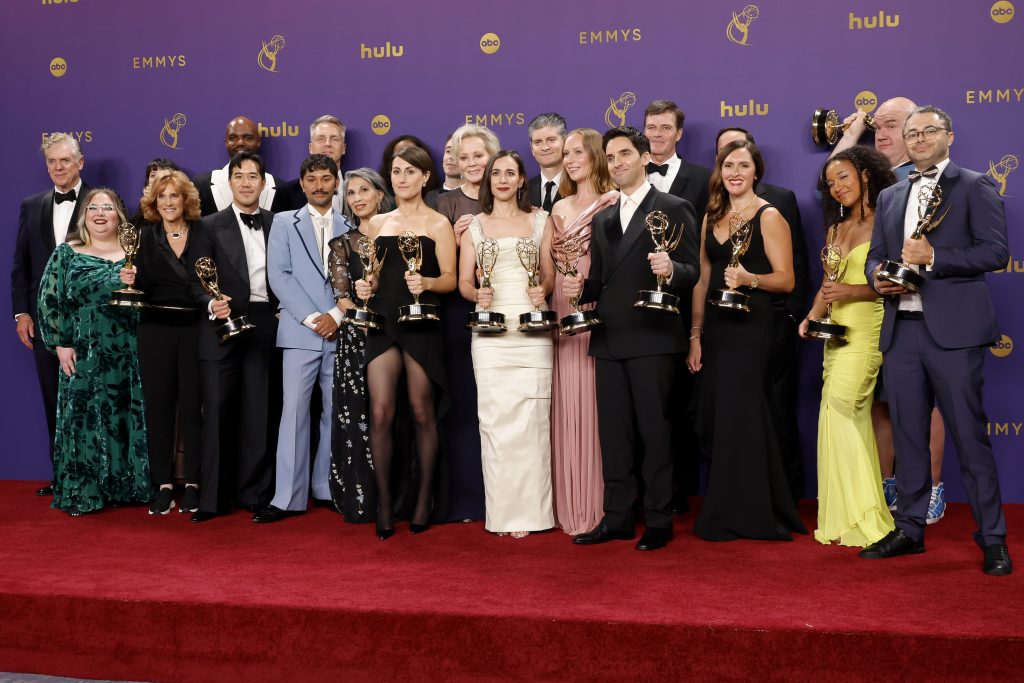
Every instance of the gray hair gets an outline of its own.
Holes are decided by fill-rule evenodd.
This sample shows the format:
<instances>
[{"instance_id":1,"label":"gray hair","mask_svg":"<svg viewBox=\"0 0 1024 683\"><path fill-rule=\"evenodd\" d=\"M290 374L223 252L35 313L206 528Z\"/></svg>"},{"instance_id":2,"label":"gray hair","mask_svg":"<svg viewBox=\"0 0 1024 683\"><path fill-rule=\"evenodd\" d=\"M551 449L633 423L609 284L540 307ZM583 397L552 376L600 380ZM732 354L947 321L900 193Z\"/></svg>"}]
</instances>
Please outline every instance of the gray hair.
<instances>
[{"instance_id":1,"label":"gray hair","mask_svg":"<svg viewBox=\"0 0 1024 683\"><path fill-rule=\"evenodd\" d=\"M73 157L77 160L81 160L83 156L79 142L71 135L62 132L58 132L44 137L39 151L45 156L46 152L51 146L62 143L66 144L71 148Z\"/></svg>"},{"instance_id":2,"label":"gray hair","mask_svg":"<svg viewBox=\"0 0 1024 683\"><path fill-rule=\"evenodd\" d=\"M953 130L951 117L942 109L932 105L926 105L913 108L910 112L907 119L904 123L904 130L910 118L918 114L935 114L942 122L947 130L951 132Z\"/></svg>"},{"instance_id":3,"label":"gray hair","mask_svg":"<svg viewBox=\"0 0 1024 683\"><path fill-rule=\"evenodd\" d=\"M341 136L344 141L346 131L346 127L338 118L332 115L323 115L314 120L310 125L310 136L311 142L316 126L323 124L332 124L338 127L341 131Z\"/></svg>"},{"instance_id":4,"label":"gray hair","mask_svg":"<svg viewBox=\"0 0 1024 683\"><path fill-rule=\"evenodd\" d=\"M474 124L466 124L455 130L451 137L451 141L454 157L457 159L459 155L459 149L462 139L469 137L477 137L481 139L484 145L489 157L494 156L501 148L500 142L496 134L487 127Z\"/></svg>"},{"instance_id":5,"label":"gray hair","mask_svg":"<svg viewBox=\"0 0 1024 683\"><path fill-rule=\"evenodd\" d=\"M383 196L378 213L385 213L391 211L396 207L394 201L386 189L384 180L376 170L368 167L363 167L348 171L344 175L344 187L347 188L349 182L355 178L362 179L376 190L382 192ZM354 225L359 225L359 220L351 210L346 197L343 197L343 215Z\"/></svg>"},{"instance_id":6,"label":"gray hair","mask_svg":"<svg viewBox=\"0 0 1024 683\"><path fill-rule=\"evenodd\" d=\"M567 127L565 119L560 114L553 112L547 112L536 116L528 123L528 134L532 137L533 133L542 128L549 126L555 128L560 136L564 139L567 135Z\"/></svg>"}]
</instances>

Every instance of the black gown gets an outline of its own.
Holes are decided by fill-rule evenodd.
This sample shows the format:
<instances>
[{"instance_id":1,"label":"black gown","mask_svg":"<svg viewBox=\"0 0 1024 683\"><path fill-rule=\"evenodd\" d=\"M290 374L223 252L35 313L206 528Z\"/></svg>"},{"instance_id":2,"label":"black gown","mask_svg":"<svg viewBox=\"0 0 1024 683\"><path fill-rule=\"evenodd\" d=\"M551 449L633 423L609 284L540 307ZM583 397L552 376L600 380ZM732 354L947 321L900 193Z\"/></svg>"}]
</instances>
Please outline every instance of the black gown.
<instances>
[{"instance_id":1,"label":"black gown","mask_svg":"<svg viewBox=\"0 0 1024 683\"><path fill-rule=\"evenodd\" d=\"M699 423L703 441L711 459L708 487L695 527L696 534L705 540L720 541L742 538L766 540L792 540L791 532L807 533L795 507L783 465L769 399L771 388L770 358L774 325L773 299L783 295L743 287L742 292L750 294L750 311L746 313L705 304L702 392ZM731 255L731 242L719 243L710 224L705 239L705 250L711 265L709 293L725 287L724 274ZM761 215L771 205L764 205L751 219L753 232L748 250L739 260L749 273L770 273L772 268L765 251L760 225Z\"/></svg>"}]
</instances>

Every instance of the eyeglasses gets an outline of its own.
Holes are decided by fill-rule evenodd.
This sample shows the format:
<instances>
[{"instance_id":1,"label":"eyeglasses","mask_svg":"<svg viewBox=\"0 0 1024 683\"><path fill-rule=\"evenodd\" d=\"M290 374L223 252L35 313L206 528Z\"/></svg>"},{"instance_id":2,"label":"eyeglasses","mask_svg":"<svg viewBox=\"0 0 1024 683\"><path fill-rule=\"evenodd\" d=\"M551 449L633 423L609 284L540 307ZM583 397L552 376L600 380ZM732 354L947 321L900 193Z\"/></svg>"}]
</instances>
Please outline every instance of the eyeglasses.
<instances>
[{"instance_id":1,"label":"eyeglasses","mask_svg":"<svg viewBox=\"0 0 1024 683\"><path fill-rule=\"evenodd\" d=\"M104 204L100 205L94 204L89 204L86 208L87 211L92 212L97 212L101 211L105 213L111 213L115 212L115 207L111 204Z\"/></svg>"},{"instance_id":2,"label":"eyeglasses","mask_svg":"<svg viewBox=\"0 0 1024 683\"><path fill-rule=\"evenodd\" d=\"M929 126L920 131L912 129L903 134L903 139L908 142L914 143L920 138L930 141L936 138L940 131L948 131L948 129L931 126Z\"/></svg>"}]
</instances>

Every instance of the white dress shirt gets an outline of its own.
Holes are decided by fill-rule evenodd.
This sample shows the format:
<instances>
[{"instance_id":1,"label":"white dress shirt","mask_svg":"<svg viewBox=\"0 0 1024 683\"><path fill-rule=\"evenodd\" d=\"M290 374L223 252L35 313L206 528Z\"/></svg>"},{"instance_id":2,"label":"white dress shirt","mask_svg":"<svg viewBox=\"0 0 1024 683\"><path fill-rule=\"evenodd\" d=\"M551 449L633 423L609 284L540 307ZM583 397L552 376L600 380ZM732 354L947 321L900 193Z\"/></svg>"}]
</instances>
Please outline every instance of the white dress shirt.
<instances>
[{"instance_id":1,"label":"white dress shirt","mask_svg":"<svg viewBox=\"0 0 1024 683\"><path fill-rule=\"evenodd\" d=\"M667 173L663 176L659 173L651 173L646 176L651 185L661 192L668 193L681 166L681 159L677 154L674 154L664 163L668 165Z\"/></svg>"},{"instance_id":2,"label":"white dress shirt","mask_svg":"<svg viewBox=\"0 0 1024 683\"><path fill-rule=\"evenodd\" d=\"M916 228L920 217L918 211L918 203L921 192L924 187L936 184L949 162L948 157L936 165L939 174L934 178L919 178L911 187L904 218L904 240L909 239ZM898 309L902 311L923 311L922 299L920 293L901 294ZM912 269L919 272L919 266L913 265Z\"/></svg>"},{"instance_id":3,"label":"white dress shirt","mask_svg":"<svg viewBox=\"0 0 1024 683\"><path fill-rule=\"evenodd\" d=\"M557 194L560 184L562 175L562 171L560 171L554 176L550 178L545 177L543 169L540 170L540 206L543 207L545 200L550 198L553 206L555 194ZM555 184L550 188L550 192L546 194L546 187L548 182L552 182Z\"/></svg>"},{"instance_id":4,"label":"white dress shirt","mask_svg":"<svg viewBox=\"0 0 1024 683\"><path fill-rule=\"evenodd\" d=\"M631 194L627 195L624 193L620 193L620 202L619 213L622 232L626 232L630 222L637 209L652 187L649 182L645 181Z\"/></svg>"},{"instance_id":5,"label":"white dress shirt","mask_svg":"<svg viewBox=\"0 0 1024 683\"><path fill-rule=\"evenodd\" d=\"M56 246L65 242L70 228L71 217L75 207L77 200L81 199L81 194L82 182L80 178L78 182L72 189L76 192L76 201L65 201L58 204L53 199L53 221L52 228ZM55 186L54 192L61 192ZM83 205L82 212L87 211Z\"/></svg>"},{"instance_id":6,"label":"white dress shirt","mask_svg":"<svg viewBox=\"0 0 1024 683\"><path fill-rule=\"evenodd\" d=\"M249 302L269 302L266 274L266 244L263 235L243 223L240 216L243 211L232 201L232 206L244 246L250 287ZM259 216L259 209L255 215Z\"/></svg>"}]
</instances>

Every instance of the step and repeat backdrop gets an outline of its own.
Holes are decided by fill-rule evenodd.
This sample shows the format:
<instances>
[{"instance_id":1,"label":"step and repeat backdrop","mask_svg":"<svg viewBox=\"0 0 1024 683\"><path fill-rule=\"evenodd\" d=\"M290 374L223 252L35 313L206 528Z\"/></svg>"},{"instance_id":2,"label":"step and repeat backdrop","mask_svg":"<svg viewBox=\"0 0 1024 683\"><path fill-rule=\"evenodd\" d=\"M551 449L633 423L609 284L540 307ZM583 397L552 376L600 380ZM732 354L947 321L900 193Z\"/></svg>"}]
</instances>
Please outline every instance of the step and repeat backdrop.
<instances>
[{"instance_id":1,"label":"step and repeat backdrop","mask_svg":"<svg viewBox=\"0 0 1024 683\"><path fill-rule=\"evenodd\" d=\"M169 157L193 175L225 165L224 128L230 118L244 114L259 123L268 170L280 179L294 178L307 151L309 122L326 112L337 116L349 127L344 168L379 167L384 146L396 134L415 134L427 142L438 160L447 133L465 122L487 125L531 162L526 125L538 112L563 113L571 128L643 124L642 111L651 99L674 99L687 113L680 154L697 164L713 165L715 133L723 126L743 126L754 134L766 157L767 180L797 192L816 279L824 232L814 184L829 151L812 143L810 117L819 106L836 109L840 119L858 108L870 111L897 94L943 107L953 116L956 137L950 155L961 166L989 173L1005 199L1012 257L1004 270L988 276L1003 335L986 359L985 389L990 429L1007 501L1024 502L1024 406L1019 396L1024 374L1024 326L1020 301L1024 278L1024 171L1016 171L1024 149L1024 40L1024 1L961 0L957 2L760 0L756 2L619 2L557 3L539 0L495 4L457 0L432 3L371 3L298 0L288 3L192 0L163 4L131 0L15 0L6 3L0 51L4 87L0 208L8 226L0 243L0 262L10 269L20 199L50 186L38 145L47 133L66 131L82 142L87 183L114 186L134 208L142 191L145 164L155 157ZM7 442L0 455L0 479L43 479L49 476L44 418L31 353L19 344L12 322L0 337L4 382L0 426ZM821 352L818 344L804 343L799 410L807 472L813 473ZM955 452L950 443L943 476L952 499L964 499Z\"/></svg>"}]
</instances>

